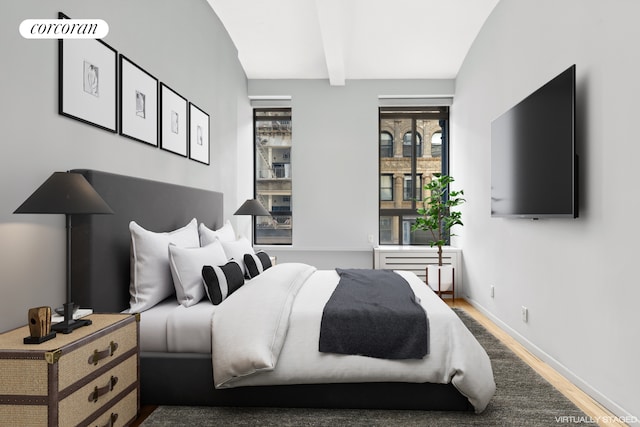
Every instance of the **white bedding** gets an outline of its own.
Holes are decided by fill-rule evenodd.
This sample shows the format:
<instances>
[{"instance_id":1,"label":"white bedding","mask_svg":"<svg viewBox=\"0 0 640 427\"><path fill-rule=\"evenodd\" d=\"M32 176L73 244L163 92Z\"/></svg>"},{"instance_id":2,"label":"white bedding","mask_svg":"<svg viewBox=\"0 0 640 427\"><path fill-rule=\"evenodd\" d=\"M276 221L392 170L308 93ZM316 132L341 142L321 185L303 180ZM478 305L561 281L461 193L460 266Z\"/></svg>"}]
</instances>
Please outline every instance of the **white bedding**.
<instances>
[{"instance_id":1,"label":"white bedding","mask_svg":"<svg viewBox=\"0 0 640 427\"><path fill-rule=\"evenodd\" d=\"M420 360L388 360L357 356L320 353L318 347L320 324L323 308L338 283L339 277L335 271L317 271L312 267L301 264L279 264L269 269L248 283L216 308L212 318L212 333L214 382L217 388L258 385L352 382L410 382L451 383L468 399L477 412L482 412L496 389L490 362L485 351L452 310L413 273L398 271L409 283L428 315L430 332L430 354Z\"/></svg>"},{"instance_id":2,"label":"white bedding","mask_svg":"<svg viewBox=\"0 0 640 427\"><path fill-rule=\"evenodd\" d=\"M190 307L185 307L179 304L175 297L170 297L156 306L141 313L140 328L140 347L143 352L187 352L211 354L211 317L216 307L212 304L206 298L198 303Z\"/></svg>"}]
</instances>

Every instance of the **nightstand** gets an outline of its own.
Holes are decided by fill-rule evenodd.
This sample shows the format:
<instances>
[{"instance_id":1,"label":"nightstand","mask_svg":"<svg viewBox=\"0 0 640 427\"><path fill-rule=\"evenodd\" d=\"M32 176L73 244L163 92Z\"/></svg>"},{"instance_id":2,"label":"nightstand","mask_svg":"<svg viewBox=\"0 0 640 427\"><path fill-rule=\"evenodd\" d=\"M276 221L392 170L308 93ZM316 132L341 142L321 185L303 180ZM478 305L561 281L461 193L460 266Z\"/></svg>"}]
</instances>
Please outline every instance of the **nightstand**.
<instances>
[{"instance_id":1,"label":"nightstand","mask_svg":"<svg viewBox=\"0 0 640 427\"><path fill-rule=\"evenodd\" d=\"M59 334L52 340L33 345L23 344L23 338L30 334L27 326L0 334L0 425L43 426L72 426L90 424L100 426L125 426L135 420L139 411L139 319L138 315L118 314L94 314L87 316L93 324L75 330L69 334Z\"/></svg>"}]
</instances>

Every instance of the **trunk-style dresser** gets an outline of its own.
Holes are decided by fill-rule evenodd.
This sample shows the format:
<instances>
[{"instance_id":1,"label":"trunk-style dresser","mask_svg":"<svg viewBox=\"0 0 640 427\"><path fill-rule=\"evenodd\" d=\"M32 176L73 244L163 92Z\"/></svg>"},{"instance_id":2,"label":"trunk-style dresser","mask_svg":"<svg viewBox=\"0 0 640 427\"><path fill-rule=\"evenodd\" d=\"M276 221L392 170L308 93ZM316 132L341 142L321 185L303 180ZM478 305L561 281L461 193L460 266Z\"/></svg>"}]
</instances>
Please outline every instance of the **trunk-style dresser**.
<instances>
[{"instance_id":1,"label":"trunk-style dresser","mask_svg":"<svg viewBox=\"0 0 640 427\"><path fill-rule=\"evenodd\" d=\"M23 344L23 338L29 336L29 327L18 328L0 335L0 425L41 426L75 426L79 425L106 426L126 426L136 419L139 409L139 316L124 314L93 314L85 318L92 320L92 325L79 328L68 334L58 333L55 338L40 344Z\"/></svg>"}]
</instances>

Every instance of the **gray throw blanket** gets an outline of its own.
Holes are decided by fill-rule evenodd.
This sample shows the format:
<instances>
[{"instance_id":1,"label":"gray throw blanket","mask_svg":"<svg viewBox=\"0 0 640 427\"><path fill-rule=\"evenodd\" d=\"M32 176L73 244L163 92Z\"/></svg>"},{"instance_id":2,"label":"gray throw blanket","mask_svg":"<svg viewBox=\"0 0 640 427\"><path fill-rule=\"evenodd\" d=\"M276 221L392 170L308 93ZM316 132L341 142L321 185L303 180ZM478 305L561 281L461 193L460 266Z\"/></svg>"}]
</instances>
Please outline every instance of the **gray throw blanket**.
<instances>
[{"instance_id":1,"label":"gray throw blanket","mask_svg":"<svg viewBox=\"0 0 640 427\"><path fill-rule=\"evenodd\" d=\"M404 278L390 270L336 269L340 277L340 281L324 308L322 317L319 344L319 352L360 355L388 359L420 359L428 354L428 319L422 306L417 303L414 292Z\"/></svg>"}]
</instances>

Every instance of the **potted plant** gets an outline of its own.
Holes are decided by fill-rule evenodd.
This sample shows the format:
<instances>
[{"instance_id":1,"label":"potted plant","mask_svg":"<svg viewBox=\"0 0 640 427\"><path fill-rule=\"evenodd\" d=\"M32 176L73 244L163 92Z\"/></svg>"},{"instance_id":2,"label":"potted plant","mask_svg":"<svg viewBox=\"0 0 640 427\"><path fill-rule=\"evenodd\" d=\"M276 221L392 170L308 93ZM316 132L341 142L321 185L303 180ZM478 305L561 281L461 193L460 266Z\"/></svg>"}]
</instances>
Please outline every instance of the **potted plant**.
<instances>
[{"instance_id":1,"label":"potted plant","mask_svg":"<svg viewBox=\"0 0 640 427\"><path fill-rule=\"evenodd\" d=\"M452 176L435 173L433 179L423 187L425 191L425 197L422 201L423 206L417 209L418 216L415 223L412 227L412 231L420 230L430 232L432 238L429 243L431 247L438 246L438 265L429 265L427 271L427 284L439 292L447 291L453 286L454 274L452 265L443 266L443 252L442 248L446 243L448 237L453 236L450 229L457 225L463 226L460 212L451 209L465 202L463 190L455 191L449 189L449 184L454 181ZM448 189L448 197L446 197Z\"/></svg>"}]
</instances>

